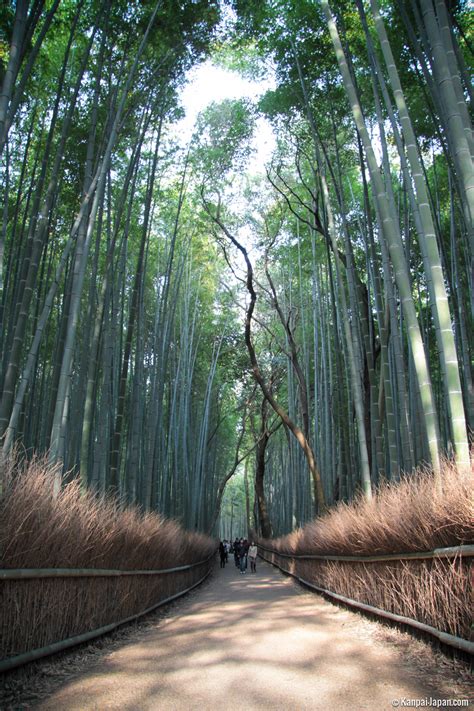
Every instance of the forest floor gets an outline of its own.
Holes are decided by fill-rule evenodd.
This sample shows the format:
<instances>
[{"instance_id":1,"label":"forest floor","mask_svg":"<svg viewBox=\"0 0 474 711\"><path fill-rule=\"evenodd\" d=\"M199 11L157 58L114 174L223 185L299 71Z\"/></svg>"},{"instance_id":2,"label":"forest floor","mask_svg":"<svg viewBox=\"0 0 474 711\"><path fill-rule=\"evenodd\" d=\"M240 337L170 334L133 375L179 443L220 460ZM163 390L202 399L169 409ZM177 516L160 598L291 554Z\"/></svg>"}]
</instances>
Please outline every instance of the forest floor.
<instances>
[{"instance_id":1,"label":"forest floor","mask_svg":"<svg viewBox=\"0 0 474 711\"><path fill-rule=\"evenodd\" d=\"M301 587L268 564L259 561L257 574L241 575L230 560L224 571L217 568L211 580L161 614L87 648L38 665L33 675L27 676L19 672L8 680L0 709L39 709L43 711L215 711L222 709L229 711L319 711L382 711L399 707L447 707L442 699L454 700L449 705L460 707L462 699L472 698L473 686L469 680L467 666L442 655L423 642L334 605Z\"/></svg>"}]
</instances>

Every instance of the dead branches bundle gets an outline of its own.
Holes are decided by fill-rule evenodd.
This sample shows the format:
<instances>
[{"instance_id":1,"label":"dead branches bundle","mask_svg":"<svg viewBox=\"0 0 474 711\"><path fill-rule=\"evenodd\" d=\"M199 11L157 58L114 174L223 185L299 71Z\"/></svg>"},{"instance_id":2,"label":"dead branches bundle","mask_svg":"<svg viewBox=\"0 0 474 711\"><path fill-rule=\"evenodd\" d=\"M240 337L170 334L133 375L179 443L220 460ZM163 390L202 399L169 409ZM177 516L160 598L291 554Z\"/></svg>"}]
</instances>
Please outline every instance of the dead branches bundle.
<instances>
[{"instance_id":1,"label":"dead branches bundle","mask_svg":"<svg viewBox=\"0 0 474 711\"><path fill-rule=\"evenodd\" d=\"M442 490L436 489L431 472L422 470L396 484L387 484L381 487L371 501L360 499L350 504L341 504L320 519L282 538L270 541L260 540L261 544L273 551L272 561L299 577L327 590L381 609L414 619L456 636L469 639L471 620L471 558L378 561L370 563L297 559L286 558L279 554L296 555L328 555L363 556L425 552L440 548L471 544L474 540L474 508L472 494L472 479L460 473L450 463L445 463L442 475Z\"/></svg>"},{"instance_id":2,"label":"dead branches bundle","mask_svg":"<svg viewBox=\"0 0 474 711\"><path fill-rule=\"evenodd\" d=\"M46 568L133 570L157 570L177 567L206 559L215 550L215 541L203 535L187 532L177 523L154 513L143 513L135 508L123 509L115 502L81 490L78 481L71 482L55 496L53 492L53 473L43 458L25 463L16 462L5 475L0 515L0 567L5 569ZM57 578L1 581L2 601L0 616L1 657L8 657L104 626L136 614L190 586L203 577L210 564L206 563L184 571L157 576L141 575L107 578L99 577Z\"/></svg>"}]
</instances>

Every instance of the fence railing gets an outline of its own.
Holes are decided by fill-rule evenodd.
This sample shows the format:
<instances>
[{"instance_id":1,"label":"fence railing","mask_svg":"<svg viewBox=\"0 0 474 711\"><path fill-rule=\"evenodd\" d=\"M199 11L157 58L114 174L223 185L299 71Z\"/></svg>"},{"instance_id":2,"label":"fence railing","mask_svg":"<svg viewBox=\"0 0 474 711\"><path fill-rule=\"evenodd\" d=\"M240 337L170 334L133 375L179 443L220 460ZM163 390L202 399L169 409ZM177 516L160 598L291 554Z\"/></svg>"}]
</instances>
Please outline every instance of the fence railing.
<instances>
[{"instance_id":1,"label":"fence railing","mask_svg":"<svg viewBox=\"0 0 474 711\"><path fill-rule=\"evenodd\" d=\"M413 552L389 554L384 554L369 556L327 555L299 554L291 554L275 550L258 544L260 548L269 552L274 553L282 557L306 560L319 560L368 563L373 562L383 562L395 560L424 560L438 558L474 557L474 545L463 545L438 549L432 551L422 552Z\"/></svg>"},{"instance_id":2,"label":"fence railing","mask_svg":"<svg viewBox=\"0 0 474 711\"><path fill-rule=\"evenodd\" d=\"M207 565L206 572L184 588L162 597L155 603L135 613L101 626L46 644L0 660L0 673L67 649L101 636L115 629L120 626L133 621L186 594L199 585L207 578L211 570L211 562L215 553L200 561L171 568L152 570L85 569L54 568L50 569L0 569L0 583L7 584L21 584L21 581L30 582L43 579L98 578L129 578L133 576L152 576L157 577L183 573L188 575L200 566ZM9 609L4 600L0 614L0 618L4 616L2 627L8 626Z\"/></svg>"},{"instance_id":3,"label":"fence railing","mask_svg":"<svg viewBox=\"0 0 474 711\"><path fill-rule=\"evenodd\" d=\"M34 569L0 569L0 580L38 579L43 578L90 577L114 577L140 575L159 575L168 574L191 569L208 561L210 556L202 561L172 568L153 570L131 570L109 569L97 569L93 568L89 569L53 568L48 569L44 568Z\"/></svg>"},{"instance_id":4,"label":"fence railing","mask_svg":"<svg viewBox=\"0 0 474 711\"><path fill-rule=\"evenodd\" d=\"M283 552L258 544L260 557L296 579L304 585L337 601L354 608L391 621L414 628L430 635L442 643L471 655L474 653L474 642L462 637L443 631L432 625L409 616L378 607L363 600L344 595L317 582L318 570L310 571L311 562L323 567L323 580L324 578L324 566L337 566L338 562L346 567L346 578L351 575L347 571L347 564L357 564L359 581L363 578L364 564L369 564L367 571L371 569L370 564L380 564L383 571L383 564L398 563L405 567L416 561L450 561L465 561L468 568L465 572L466 587L469 591L471 581L470 560L474 555L474 545L464 545L424 552L387 554L367 556L292 554ZM281 558L288 561L294 561L291 571L274 558ZM311 581L299 574L302 564L307 572L312 572ZM382 585L384 574L378 571L377 579ZM271 554L271 558L265 556L263 552ZM392 581L396 576L391 570ZM452 590L453 595L461 591ZM466 607L469 607L469 594ZM337 574L331 578L337 580ZM422 588L419 595L423 595Z\"/></svg>"}]
</instances>

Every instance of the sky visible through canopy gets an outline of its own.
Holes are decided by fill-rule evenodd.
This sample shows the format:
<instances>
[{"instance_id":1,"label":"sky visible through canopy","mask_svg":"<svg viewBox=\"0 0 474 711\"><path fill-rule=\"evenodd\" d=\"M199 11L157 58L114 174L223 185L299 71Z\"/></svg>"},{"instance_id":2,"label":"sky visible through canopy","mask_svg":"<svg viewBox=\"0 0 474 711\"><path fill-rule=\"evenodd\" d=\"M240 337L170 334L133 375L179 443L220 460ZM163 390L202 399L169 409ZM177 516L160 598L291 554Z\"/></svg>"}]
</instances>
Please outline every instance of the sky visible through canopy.
<instances>
[{"instance_id":1,"label":"sky visible through canopy","mask_svg":"<svg viewBox=\"0 0 474 711\"><path fill-rule=\"evenodd\" d=\"M209 60L189 71L188 81L181 94L181 103L187 115L179 121L176 127L176 132L183 144L187 144L191 137L198 114L213 102L218 103L227 99L248 98L255 102L262 94L276 85L271 77L263 81L254 81L242 77L237 73L215 65ZM256 124L256 128L253 139L253 151L249 161L248 169L251 174L263 173L265 164L269 160L275 145L275 137L269 122L264 117L258 117Z\"/></svg>"}]
</instances>

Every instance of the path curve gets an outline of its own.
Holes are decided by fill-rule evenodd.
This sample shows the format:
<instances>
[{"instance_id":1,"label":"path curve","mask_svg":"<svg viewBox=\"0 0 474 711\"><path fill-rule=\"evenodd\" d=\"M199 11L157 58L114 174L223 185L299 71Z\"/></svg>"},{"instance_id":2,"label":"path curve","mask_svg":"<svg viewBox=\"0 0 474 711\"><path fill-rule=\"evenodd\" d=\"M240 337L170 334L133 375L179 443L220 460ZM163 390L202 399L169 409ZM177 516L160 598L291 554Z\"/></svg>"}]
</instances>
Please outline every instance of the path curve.
<instances>
[{"instance_id":1,"label":"path curve","mask_svg":"<svg viewBox=\"0 0 474 711\"><path fill-rule=\"evenodd\" d=\"M143 634L140 639L113 651L87 672L68 682L38 707L42 711L216 711L222 709L229 711L381 711L394 708L393 700L444 697L408 670L396 648L361 634L361 628L354 624L355 613L344 610L301 588L270 565L259 561L257 574L240 575L232 562L223 570L216 571L214 580L177 609L171 616Z\"/></svg>"}]
</instances>

